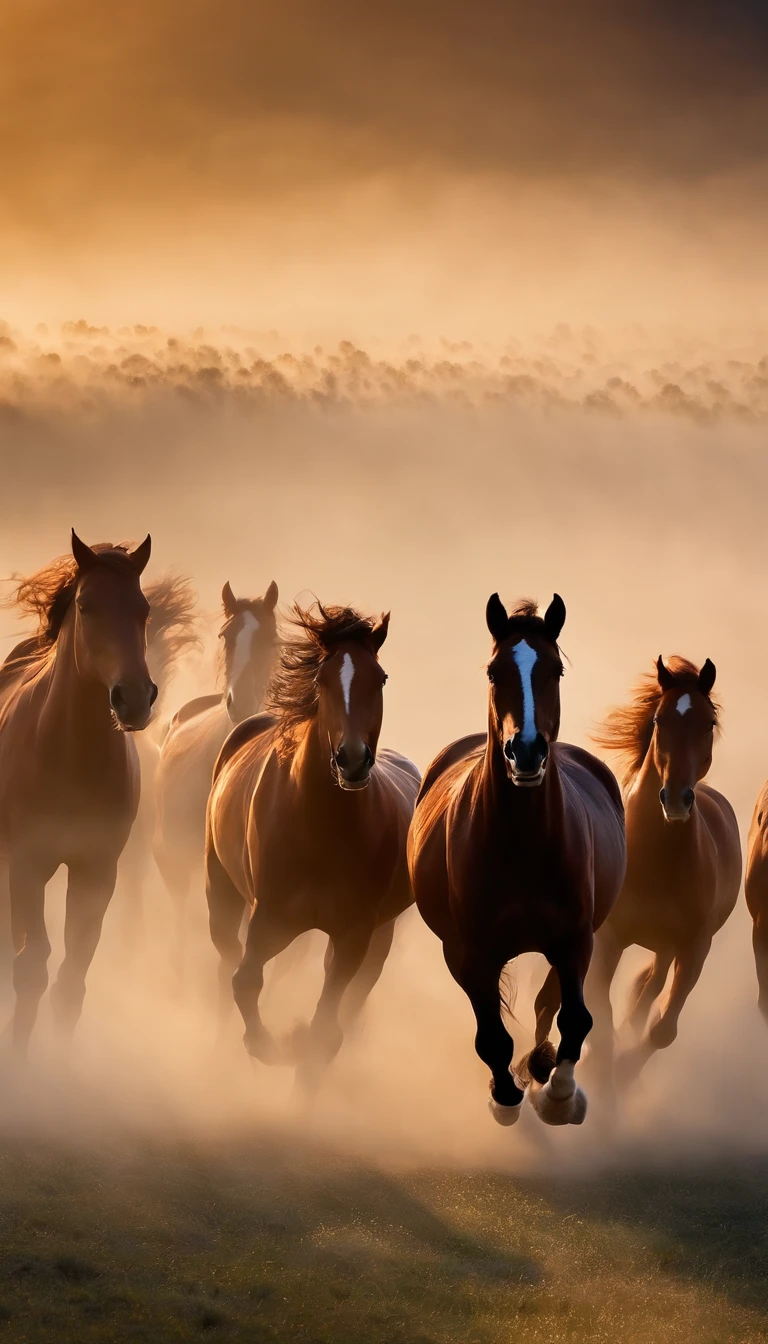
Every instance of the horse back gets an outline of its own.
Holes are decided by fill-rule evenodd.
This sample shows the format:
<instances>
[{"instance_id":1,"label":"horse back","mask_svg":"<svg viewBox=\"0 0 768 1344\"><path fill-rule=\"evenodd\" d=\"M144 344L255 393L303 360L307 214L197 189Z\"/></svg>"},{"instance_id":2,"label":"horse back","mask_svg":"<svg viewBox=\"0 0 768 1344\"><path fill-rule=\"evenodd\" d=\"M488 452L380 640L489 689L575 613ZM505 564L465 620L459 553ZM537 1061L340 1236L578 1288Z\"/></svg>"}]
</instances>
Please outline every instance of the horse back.
<instances>
[{"instance_id":1,"label":"horse back","mask_svg":"<svg viewBox=\"0 0 768 1344\"><path fill-rule=\"evenodd\" d=\"M200 714L221 704L223 699L221 693L214 693L196 697L182 705L173 715L169 722L167 731L171 732L175 728Z\"/></svg>"},{"instance_id":2,"label":"horse back","mask_svg":"<svg viewBox=\"0 0 768 1344\"><path fill-rule=\"evenodd\" d=\"M487 742L487 733L480 733L466 736L453 742L435 757L424 776L417 800L417 804L423 800L438 780L459 763L475 759L481 750L485 749Z\"/></svg>"},{"instance_id":3,"label":"horse back","mask_svg":"<svg viewBox=\"0 0 768 1344\"><path fill-rule=\"evenodd\" d=\"M275 727L277 721L274 716L263 713L249 717L232 729L222 747L214 767L213 780L217 780L223 767L245 747L263 736L271 729Z\"/></svg>"}]
</instances>

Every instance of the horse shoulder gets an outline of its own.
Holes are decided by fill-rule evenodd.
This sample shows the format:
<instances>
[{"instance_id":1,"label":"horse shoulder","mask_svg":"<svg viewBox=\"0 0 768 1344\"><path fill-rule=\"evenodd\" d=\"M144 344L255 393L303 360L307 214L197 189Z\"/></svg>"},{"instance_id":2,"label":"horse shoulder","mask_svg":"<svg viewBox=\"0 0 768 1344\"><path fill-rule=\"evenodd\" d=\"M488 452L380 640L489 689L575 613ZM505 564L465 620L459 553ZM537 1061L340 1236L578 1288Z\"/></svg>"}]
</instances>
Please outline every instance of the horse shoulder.
<instances>
[{"instance_id":1,"label":"horse shoulder","mask_svg":"<svg viewBox=\"0 0 768 1344\"><path fill-rule=\"evenodd\" d=\"M422 801L441 777L454 766L469 759L485 749L487 742L487 733L468 735L452 743L435 757L425 773L417 799L417 804Z\"/></svg>"},{"instance_id":2,"label":"horse shoulder","mask_svg":"<svg viewBox=\"0 0 768 1344\"><path fill-rule=\"evenodd\" d=\"M215 693L196 697L183 705L174 713L169 722L168 727L169 732L182 724L206 711L219 706L223 699L221 693Z\"/></svg>"},{"instance_id":3,"label":"horse shoulder","mask_svg":"<svg viewBox=\"0 0 768 1344\"><path fill-rule=\"evenodd\" d=\"M585 749L574 745L557 743L554 749L559 763L568 769L568 765L575 765L586 772L603 787L622 818L624 814L624 805L620 787L614 774L608 766L597 757Z\"/></svg>"},{"instance_id":4,"label":"horse shoulder","mask_svg":"<svg viewBox=\"0 0 768 1344\"><path fill-rule=\"evenodd\" d=\"M256 742L276 726L277 721L275 717L265 713L261 713L250 717L234 727L227 737L219 753L214 769L214 781L218 778L224 766L233 760L236 755L250 744Z\"/></svg>"}]
</instances>

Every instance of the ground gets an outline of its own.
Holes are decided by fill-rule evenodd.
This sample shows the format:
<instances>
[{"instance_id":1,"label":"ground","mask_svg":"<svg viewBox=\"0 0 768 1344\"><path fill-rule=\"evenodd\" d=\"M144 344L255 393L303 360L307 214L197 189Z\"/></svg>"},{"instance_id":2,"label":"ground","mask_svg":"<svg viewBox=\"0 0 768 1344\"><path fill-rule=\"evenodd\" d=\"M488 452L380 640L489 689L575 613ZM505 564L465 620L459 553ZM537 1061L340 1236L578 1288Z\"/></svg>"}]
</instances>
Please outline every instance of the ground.
<instances>
[{"instance_id":1,"label":"ground","mask_svg":"<svg viewBox=\"0 0 768 1344\"><path fill-rule=\"evenodd\" d=\"M617 1169L568 1178L438 1170L384 1171L337 1152L260 1131L237 1140L125 1139L58 1147L40 1138L3 1138L0 1162L4 1206L0 1236L0 1336L18 1344L216 1340L305 1342L312 1344L484 1344L620 1341L624 1344L743 1344L768 1338L768 1160L757 1159L732 1166L677 1163L675 1169Z\"/></svg>"}]
</instances>

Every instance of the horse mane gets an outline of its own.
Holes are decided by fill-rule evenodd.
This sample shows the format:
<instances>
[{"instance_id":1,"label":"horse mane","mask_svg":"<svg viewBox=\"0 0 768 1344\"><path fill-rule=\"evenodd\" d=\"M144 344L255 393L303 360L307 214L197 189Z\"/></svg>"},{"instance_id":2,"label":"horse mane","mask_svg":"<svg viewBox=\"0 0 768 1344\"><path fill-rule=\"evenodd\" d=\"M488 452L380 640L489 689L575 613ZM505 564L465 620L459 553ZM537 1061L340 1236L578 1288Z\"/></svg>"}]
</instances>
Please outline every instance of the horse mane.
<instances>
[{"instance_id":1,"label":"horse mane","mask_svg":"<svg viewBox=\"0 0 768 1344\"><path fill-rule=\"evenodd\" d=\"M622 783L625 788L641 767L649 749L653 735L653 720L664 692L659 683L657 670L643 675L634 689L630 703L617 707L611 711L602 725L591 735L594 742L604 749L617 752L623 762ZM698 688L699 669L687 659L676 655L666 661L667 669L682 693ZM717 730L719 726L720 706L709 697Z\"/></svg>"},{"instance_id":2,"label":"horse mane","mask_svg":"<svg viewBox=\"0 0 768 1344\"><path fill-rule=\"evenodd\" d=\"M173 674L177 660L185 652L203 648L197 629L196 594L189 579L179 575L167 575L146 585L144 591L150 606L147 624L147 653L152 662L151 672L162 693Z\"/></svg>"},{"instance_id":3,"label":"horse mane","mask_svg":"<svg viewBox=\"0 0 768 1344\"><path fill-rule=\"evenodd\" d=\"M365 617L354 608L341 606L324 607L318 600L309 609L294 603L288 616L289 630L281 646L277 666L268 685L264 703L265 711L276 718L276 747L282 759L296 751L303 729L316 717L319 699L317 677L323 664L340 642L355 642L375 653L372 635L378 623L374 617Z\"/></svg>"},{"instance_id":4,"label":"horse mane","mask_svg":"<svg viewBox=\"0 0 768 1344\"><path fill-rule=\"evenodd\" d=\"M47 651L56 641L77 589L78 567L73 555L69 553L58 557L30 576L11 576L15 586L9 595L3 599L1 605L7 608L17 608L20 616L31 616L37 620L37 636L40 654ZM128 559L130 547L126 544L98 543L90 548L98 554L101 560L120 569L130 563Z\"/></svg>"}]
</instances>

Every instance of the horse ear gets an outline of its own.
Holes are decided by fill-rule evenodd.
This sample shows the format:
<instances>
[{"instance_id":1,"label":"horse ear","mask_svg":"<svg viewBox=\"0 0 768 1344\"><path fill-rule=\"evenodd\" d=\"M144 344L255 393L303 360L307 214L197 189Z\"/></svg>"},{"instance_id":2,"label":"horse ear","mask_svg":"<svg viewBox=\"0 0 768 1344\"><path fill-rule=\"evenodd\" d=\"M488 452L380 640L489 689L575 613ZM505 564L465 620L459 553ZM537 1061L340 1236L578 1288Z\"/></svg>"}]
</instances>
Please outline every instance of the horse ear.
<instances>
[{"instance_id":1,"label":"horse ear","mask_svg":"<svg viewBox=\"0 0 768 1344\"><path fill-rule=\"evenodd\" d=\"M148 533L146 539L128 556L138 576L142 574L149 560L151 552L151 535Z\"/></svg>"},{"instance_id":2,"label":"horse ear","mask_svg":"<svg viewBox=\"0 0 768 1344\"><path fill-rule=\"evenodd\" d=\"M663 691L667 691L673 688L676 684L674 676L664 664L662 656L659 655L656 665L659 685Z\"/></svg>"},{"instance_id":3,"label":"horse ear","mask_svg":"<svg viewBox=\"0 0 768 1344\"><path fill-rule=\"evenodd\" d=\"M486 609L486 620L489 631L497 644L507 637L509 621L507 612L497 593L495 593L489 598Z\"/></svg>"},{"instance_id":4,"label":"horse ear","mask_svg":"<svg viewBox=\"0 0 768 1344\"><path fill-rule=\"evenodd\" d=\"M556 644L565 622L566 616L566 608L563 600L558 594L554 594L551 602L544 616L544 623L545 633L552 643Z\"/></svg>"},{"instance_id":5,"label":"horse ear","mask_svg":"<svg viewBox=\"0 0 768 1344\"><path fill-rule=\"evenodd\" d=\"M268 610L273 611L277 603L279 594L276 582L272 580L265 594L263 601L264 607Z\"/></svg>"},{"instance_id":6,"label":"horse ear","mask_svg":"<svg viewBox=\"0 0 768 1344\"><path fill-rule=\"evenodd\" d=\"M377 653L382 646L387 636L391 612L388 612L382 615L381 619L371 632L371 636L374 647Z\"/></svg>"},{"instance_id":7,"label":"horse ear","mask_svg":"<svg viewBox=\"0 0 768 1344\"><path fill-rule=\"evenodd\" d=\"M73 556L76 562L79 571L84 572L93 567L97 560L96 553L85 543L80 539L72 528L71 535L71 543Z\"/></svg>"},{"instance_id":8,"label":"horse ear","mask_svg":"<svg viewBox=\"0 0 768 1344\"><path fill-rule=\"evenodd\" d=\"M234 616L237 605L237 600L231 588L229 581L224 584L222 591L222 602L225 615L228 617Z\"/></svg>"},{"instance_id":9,"label":"horse ear","mask_svg":"<svg viewBox=\"0 0 768 1344\"><path fill-rule=\"evenodd\" d=\"M707 658L699 674L698 683L699 690L702 691L705 695L709 695L713 688L716 677L716 668L711 660Z\"/></svg>"}]
</instances>

